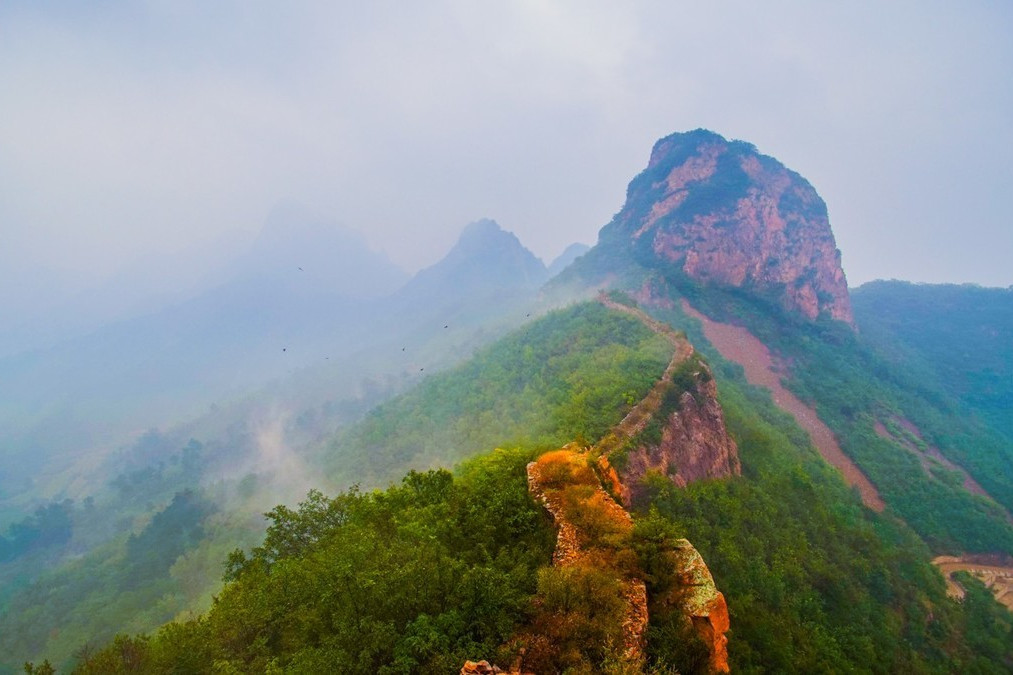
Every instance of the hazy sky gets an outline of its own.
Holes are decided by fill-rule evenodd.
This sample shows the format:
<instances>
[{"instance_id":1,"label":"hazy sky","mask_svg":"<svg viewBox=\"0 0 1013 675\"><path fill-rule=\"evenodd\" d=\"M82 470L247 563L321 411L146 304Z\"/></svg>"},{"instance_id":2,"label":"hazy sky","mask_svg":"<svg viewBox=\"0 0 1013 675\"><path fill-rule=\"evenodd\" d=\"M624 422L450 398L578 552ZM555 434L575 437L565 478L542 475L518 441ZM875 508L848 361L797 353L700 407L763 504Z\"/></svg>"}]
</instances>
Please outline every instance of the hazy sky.
<instances>
[{"instance_id":1,"label":"hazy sky","mask_svg":"<svg viewBox=\"0 0 1013 675\"><path fill-rule=\"evenodd\" d=\"M825 199L852 286L878 277L1013 285L1013 221L1008 204L1013 175L1013 2L588 2L281 2L176 0L64 2L0 2L0 283L21 284L28 294L72 279L83 285L128 265L148 265L166 252L216 247L224 257L252 238L275 203L293 199L360 232L409 272L433 262L446 251L466 223L485 216L496 219L548 262L573 240L594 243L598 229L621 207L628 181L646 165L652 143L664 134L701 127L749 141L807 177Z\"/></svg>"}]
</instances>

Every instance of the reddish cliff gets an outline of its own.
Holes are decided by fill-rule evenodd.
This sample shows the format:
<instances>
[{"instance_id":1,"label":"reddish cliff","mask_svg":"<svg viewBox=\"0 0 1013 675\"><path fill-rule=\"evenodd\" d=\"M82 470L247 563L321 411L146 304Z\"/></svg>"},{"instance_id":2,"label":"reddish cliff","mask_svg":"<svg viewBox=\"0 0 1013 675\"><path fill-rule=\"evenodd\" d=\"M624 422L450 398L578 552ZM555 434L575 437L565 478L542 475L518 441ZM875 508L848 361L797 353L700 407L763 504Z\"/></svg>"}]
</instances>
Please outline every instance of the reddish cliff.
<instances>
[{"instance_id":1,"label":"reddish cliff","mask_svg":"<svg viewBox=\"0 0 1013 675\"><path fill-rule=\"evenodd\" d=\"M746 289L779 302L784 308L814 319L821 314L850 323L854 322L846 282L824 202L807 181L772 158L758 153L752 145L737 141L731 142L707 130L671 135L656 143L647 169L630 182L626 204L613 221L602 230L600 240L630 245L638 262L649 267L672 267L698 282Z\"/></svg>"},{"instance_id":2,"label":"reddish cliff","mask_svg":"<svg viewBox=\"0 0 1013 675\"><path fill-rule=\"evenodd\" d=\"M697 480L740 475L741 469L736 444L727 431L714 380L708 365L697 354L683 334L652 318L640 309L619 303L602 293L597 300L607 307L632 315L671 342L674 348L673 356L662 377L643 400L595 446L600 475L616 496L627 506L643 488L642 480L649 470L667 476L680 487ZM613 454L625 447L621 472L609 461ZM652 421L660 427L660 433L651 434Z\"/></svg>"},{"instance_id":3,"label":"reddish cliff","mask_svg":"<svg viewBox=\"0 0 1013 675\"><path fill-rule=\"evenodd\" d=\"M721 407L717 400L716 386L707 366L698 360L687 363L693 367L685 378L692 383L689 388L673 395L677 396L676 409L668 413L663 423L660 440L642 444L626 454L626 464L621 473L625 499L634 496L648 471L655 471L667 476L680 487L697 480L719 478L740 474L741 470L736 444L727 432Z\"/></svg>"}]
</instances>

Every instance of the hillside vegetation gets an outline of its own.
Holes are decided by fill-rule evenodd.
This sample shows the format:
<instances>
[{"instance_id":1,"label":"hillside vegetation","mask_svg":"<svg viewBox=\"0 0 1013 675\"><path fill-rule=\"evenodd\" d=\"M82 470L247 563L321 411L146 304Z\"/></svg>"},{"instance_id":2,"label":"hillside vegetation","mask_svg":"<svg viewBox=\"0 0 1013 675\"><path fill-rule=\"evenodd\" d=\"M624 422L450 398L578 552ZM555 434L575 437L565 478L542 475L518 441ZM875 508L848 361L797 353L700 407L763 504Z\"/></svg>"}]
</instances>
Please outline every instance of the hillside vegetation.
<instances>
[{"instance_id":1,"label":"hillside vegetation","mask_svg":"<svg viewBox=\"0 0 1013 675\"><path fill-rule=\"evenodd\" d=\"M559 446L576 439L592 443L642 398L661 375L671 356L673 346L636 320L591 302L554 312L504 338L458 368L426 379L414 390L377 408L361 423L336 436L321 452L321 461L336 483L377 485L394 479L406 470L446 466L498 445Z\"/></svg>"},{"instance_id":2,"label":"hillside vegetation","mask_svg":"<svg viewBox=\"0 0 1013 675\"><path fill-rule=\"evenodd\" d=\"M972 285L940 285L918 284L896 281L879 281L866 284L853 291L852 300L864 341L874 346L897 366L918 372L921 377L934 379L942 390L959 401L994 430L1005 435L1008 443L1013 443L1013 339L1013 289L985 288Z\"/></svg>"},{"instance_id":3,"label":"hillside vegetation","mask_svg":"<svg viewBox=\"0 0 1013 675\"><path fill-rule=\"evenodd\" d=\"M331 499L313 491L296 511L281 506L272 511L265 541L248 555L236 553L230 558L226 586L209 613L197 619L167 625L151 637L120 637L103 650L86 658L75 672L102 674L114 672L241 672L444 673L457 671L464 660L477 654L494 654L523 621L536 586L536 570L549 561L553 539L551 529L527 494L524 467L532 453L521 451L499 451L463 466L455 476L444 470L409 474L398 486L372 493L348 492Z\"/></svg>"},{"instance_id":4,"label":"hillside vegetation","mask_svg":"<svg viewBox=\"0 0 1013 675\"><path fill-rule=\"evenodd\" d=\"M262 545L230 559L226 587L206 616L166 626L150 637L120 637L79 664L78 672L113 672L131 663L140 673L217 668L222 672L338 670L360 672L449 672L467 658L493 658L507 664L516 646L511 637L547 616L533 599L548 592L564 617L568 608L592 607L607 585L559 586L557 578L537 572L550 563L551 529L525 490L522 465L538 452L533 444L524 449L499 451L467 463L452 476L446 472L410 473L400 485L378 493L347 492L332 499L313 493L296 512L280 506L270 514L272 524ZM733 672L1006 672L1013 664L1013 621L985 590L972 582L963 605L946 598L942 577L928 564L929 550L901 520L869 511L812 449L805 434L760 391L747 384L737 368L714 356L713 367L728 425L740 448L743 477L695 483L678 490L663 476L648 476L647 495L635 520L635 547L651 593L668 583L652 555L674 537L688 537L707 561L730 609L729 658ZM399 463L429 459L439 445L423 445L419 428L452 430L439 437L449 458L469 451L447 439L478 439L477 417L494 427L480 433L518 438L522 421L542 439L581 434L593 442L629 408L622 395L642 396L665 363L664 351L637 383L636 371L615 367L608 382L619 401L597 398L592 372L564 346L583 345L599 368L654 343L648 330L600 307L581 305L546 318L498 343L471 362L390 403L329 448L335 466L345 459L338 451L356 447L355 466L379 474ZM674 616L651 616L648 632L649 669L700 673L703 663ZM564 398L544 406L554 389L598 403L598 417L577 416ZM525 376L545 383L528 387L510 378L531 349ZM495 362L505 359L516 366L498 371ZM598 661L592 670L609 673L607 661ZM503 409L505 422L483 412ZM372 444L351 445L349 439L369 438Z\"/></svg>"},{"instance_id":5,"label":"hillside vegetation","mask_svg":"<svg viewBox=\"0 0 1013 675\"><path fill-rule=\"evenodd\" d=\"M839 322L824 319L810 323L743 289L704 288L676 272L663 277L626 262L627 285L633 288L651 288L653 313L688 333L692 341L711 360L720 356L705 338L697 321L686 316L677 306L681 298L687 298L696 309L716 320L743 325L770 349L785 371L784 385L814 409L834 433L843 450L870 479L887 505L922 537L934 554L985 553L1013 553L1013 529L1008 514L1013 507L1013 445L986 419L950 393L923 359L899 362L893 354L911 352L896 340L891 344L865 337ZM965 488L963 475L940 462L923 465L924 459L911 446L938 451L944 459L965 470L989 495L988 499ZM902 429L893 440L877 432L877 424Z\"/></svg>"}]
</instances>

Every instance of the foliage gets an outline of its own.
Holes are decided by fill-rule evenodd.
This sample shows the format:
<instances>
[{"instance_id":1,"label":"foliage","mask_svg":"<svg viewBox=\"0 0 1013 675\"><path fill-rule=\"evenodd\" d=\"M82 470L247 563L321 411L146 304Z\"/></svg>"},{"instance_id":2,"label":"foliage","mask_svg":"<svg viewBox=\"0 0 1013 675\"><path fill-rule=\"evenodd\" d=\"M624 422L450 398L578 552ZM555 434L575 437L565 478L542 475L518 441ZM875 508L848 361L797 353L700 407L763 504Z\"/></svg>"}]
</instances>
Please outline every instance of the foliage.
<instances>
[{"instance_id":1,"label":"foliage","mask_svg":"<svg viewBox=\"0 0 1013 675\"><path fill-rule=\"evenodd\" d=\"M122 536L51 572L46 572L10 600L0 619L0 668L14 668L18 658L46 653L58 667L64 664L84 645L95 639L105 642L124 626L124 617L129 617L144 626L156 626L172 618L180 609L180 581L171 575L172 566L181 557L198 549L204 534L204 525L214 512L214 506L202 495L191 490L178 494L137 533Z\"/></svg>"},{"instance_id":2,"label":"foliage","mask_svg":"<svg viewBox=\"0 0 1013 675\"><path fill-rule=\"evenodd\" d=\"M0 537L0 563L8 562L31 551L64 544L70 539L72 531L72 508L73 504L71 500L65 500L38 507L32 515L8 527L6 535Z\"/></svg>"},{"instance_id":3,"label":"foliage","mask_svg":"<svg viewBox=\"0 0 1013 675\"><path fill-rule=\"evenodd\" d=\"M703 481L679 490L667 482L652 482L654 511L639 519L637 530L642 562L655 594L669 582L650 557L667 537L687 536L703 556L729 604L732 628L729 650L734 672L955 672L977 661L975 643L986 635L993 640L1009 634L997 626L975 627L971 608L958 606L945 597L942 579L928 563L929 552L905 525L863 509L858 499L820 459L779 411L736 377L720 381L721 401L728 426L738 443L744 478L721 481ZM684 629L676 617L652 616L651 654L692 673L693 653L674 653L666 638ZM1013 653L1008 641L981 672L1001 672Z\"/></svg>"},{"instance_id":4,"label":"foliage","mask_svg":"<svg viewBox=\"0 0 1013 675\"><path fill-rule=\"evenodd\" d=\"M377 408L362 423L339 435L325 448L322 460L338 483L383 484L409 469L446 465L500 444L560 446L575 439L593 443L624 416L634 402L643 397L663 371L671 355L671 346L635 319L591 302L554 312L498 342L458 368L426 379L418 388Z\"/></svg>"},{"instance_id":5,"label":"foliage","mask_svg":"<svg viewBox=\"0 0 1013 675\"><path fill-rule=\"evenodd\" d=\"M816 409L822 420L833 430L841 446L871 480L889 506L926 541L935 553L992 552L1013 553L1013 528L1000 507L1013 511L1013 444L987 426L940 385L937 375L917 361L899 362L890 354L903 346L870 340L841 323L824 318L814 323L787 313L772 303L738 289L704 289L685 278L670 277L672 297L685 294L696 307L712 318L743 324L791 368L784 384ZM875 422L902 418L915 424L926 441L968 472L988 491L995 503L970 493L947 476L923 470L916 456L901 445L879 437L874 430ZM696 345L713 361L717 356L696 325L677 309L661 312L669 322L686 327Z\"/></svg>"},{"instance_id":6,"label":"foliage","mask_svg":"<svg viewBox=\"0 0 1013 675\"><path fill-rule=\"evenodd\" d=\"M272 522L262 545L232 558L228 583L206 616L167 625L152 637L120 638L82 661L76 673L106 673L125 667L125 658L138 659L143 672L191 672L186 664L229 672L263 672L274 669L355 673L449 672L458 669L466 658L494 654L526 617L537 582L536 570L549 560L554 537L539 509L527 496L525 470L531 452L500 450L464 465L455 476L446 471L410 472L401 483L382 492L363 493L353 490L330 499L315 491L295 511L281 507L268 514Z\"/></svg>"},{"instance_id":7,"label":"foliage","mask_svg":"<svg viewBox=\"0 0 1013 675\"><path fill-rule=\"evenodd\" d=\"M622 622L624 607L621 582L614 575L594 565L579 564L565 567L549 567L539 570L537 592L540 601L530 626L531 633L536 637L529 646L529 652L525 659L525 667L539 673L564 672L599 672L603 661L618 661L622 653Z\"/></svg>"},{"instance_id":8,"label":"foliage","mask_svg":"<svg viewBox=\"0 0 1013 675\"><path fill-rule=\"evenodd\" d=\"M151 636L119 637L102 649L84 654L78 672L120 672L132 664L144 672L192 672L211 667L222 672L452 672L465 658L490 657L508 664L516 635L541 636L552 649L532 644L532 657L544 659L547 670L606 668L616 654L616 578L602 573L604 564L643 570L652 598L662 597L676 581L661 554L675 537L687 536L703 556L730 605L730 661L735 672L1004 672L1013 667L1011 622L983 587L968 579L964 604L947 599L942 578L928 563L929 547L893 513L900 514L934 549L1004 542L991 506L959 494L959 487L925 474L903 449L872 434L872 420L899 415L916 422L928 441L955 458L987 437L975 421L963 423L939 386L892 363L840 325L796 323L762 302L711 292L693 298L712 315L738 318L792 362L792 388L816 406L850 453L878 484L891 508L885 515L872 514L810 447L807 435L762 392L745 383L741 371L708 348L697 327L674 309L663 317L684 327L713 364L727 423L740 448L743 477L676 488L663 476L651 476L646 487L655 509L639 515L632 542L605 521L585 488L594 476L559 470L555 478L572 510L598 544L597 558L567 570L547 568L554 537L526 490L524 465L535 453L503 450L471 461L453 476L444 471L410 472L400 484L382 492L349 491L330 499L314 491L297 510L279 506L267 515L272 523L260 547L230 556L226 587L206 615L170 623ZM648 390L667 362L670 348L636 321L590 304L555 313L479 354L473 361L376 410L363 424L333 441L323 458L333 475L376 482L402 469L449 461L510 438L528 438L557 447L579 435L593 442ZM652 610L648 646L651 671L701 672L704 661L701 647L678 614ZM987 445L985 455L965 464L979 480L984 466L1004 467ZM988 484L1002 495L1003 475ZM638 560L625 558L631 544Z\"/></svg>"},{"instance_id":9,"label":"foliage","mask_svg":"<svg viewBox=\"0 0 1013 675\"><path fill-rule=\"evenodd\" d=\"M966 407L1013 443L1013 415L1009 414L1013 401L1013 289L985 288L972 285L934 285L879 281L863 285L851 293L856 319L861 327L863 340L872 345L891 362L905 369L912 369L935 380L939 387Z\"/></svg>"}]
</instances>

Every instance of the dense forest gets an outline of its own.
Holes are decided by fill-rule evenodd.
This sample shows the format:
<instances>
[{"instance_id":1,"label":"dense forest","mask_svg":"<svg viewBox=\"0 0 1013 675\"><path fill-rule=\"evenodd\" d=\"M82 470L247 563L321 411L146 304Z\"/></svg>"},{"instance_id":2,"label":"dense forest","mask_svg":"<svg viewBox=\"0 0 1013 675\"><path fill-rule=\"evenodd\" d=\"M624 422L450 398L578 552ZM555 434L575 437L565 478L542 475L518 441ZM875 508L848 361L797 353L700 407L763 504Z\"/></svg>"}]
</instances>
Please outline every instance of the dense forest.
<instances>
[{"instance_id":1,"label":"dense forest","mask_svg":"<svg viewBox=\"0 0 1013 675\"><path fill-rule=\"evenodd\" d=\"M271 523L263 542L248 555L237 552L229 560L226 586L209 613L197 619L167 625L151 637L119 637L103 650L86 656L75 672L242 672L447 673L459 669L464 660L479 654L495 655L524 619L537 584L536 571L549 560L554 537L536 505L527 496L524 468L532 453L503 450L464 465L454 476L445 470L408 474L398 486L371 493L351 491L331 499L313 491L296 511L281 506L268 513Z\"/></svg>"},{"instance_id":2,"label":"dense forest","mask_svg":"<svg viewBox=\"0 0 1013 675\"><path fill-rule=\"evenodd\" d=\"M888 359L899 366L933 376L939 387L957 399L994 429L1013 442L1013 417L1009 413L1013 406L1013 289L985 288L973 285L932 285L893 281L879 281L866 284L854 290L851 297L864 342L873 346Z\"/></svg>"}]
</instances>

